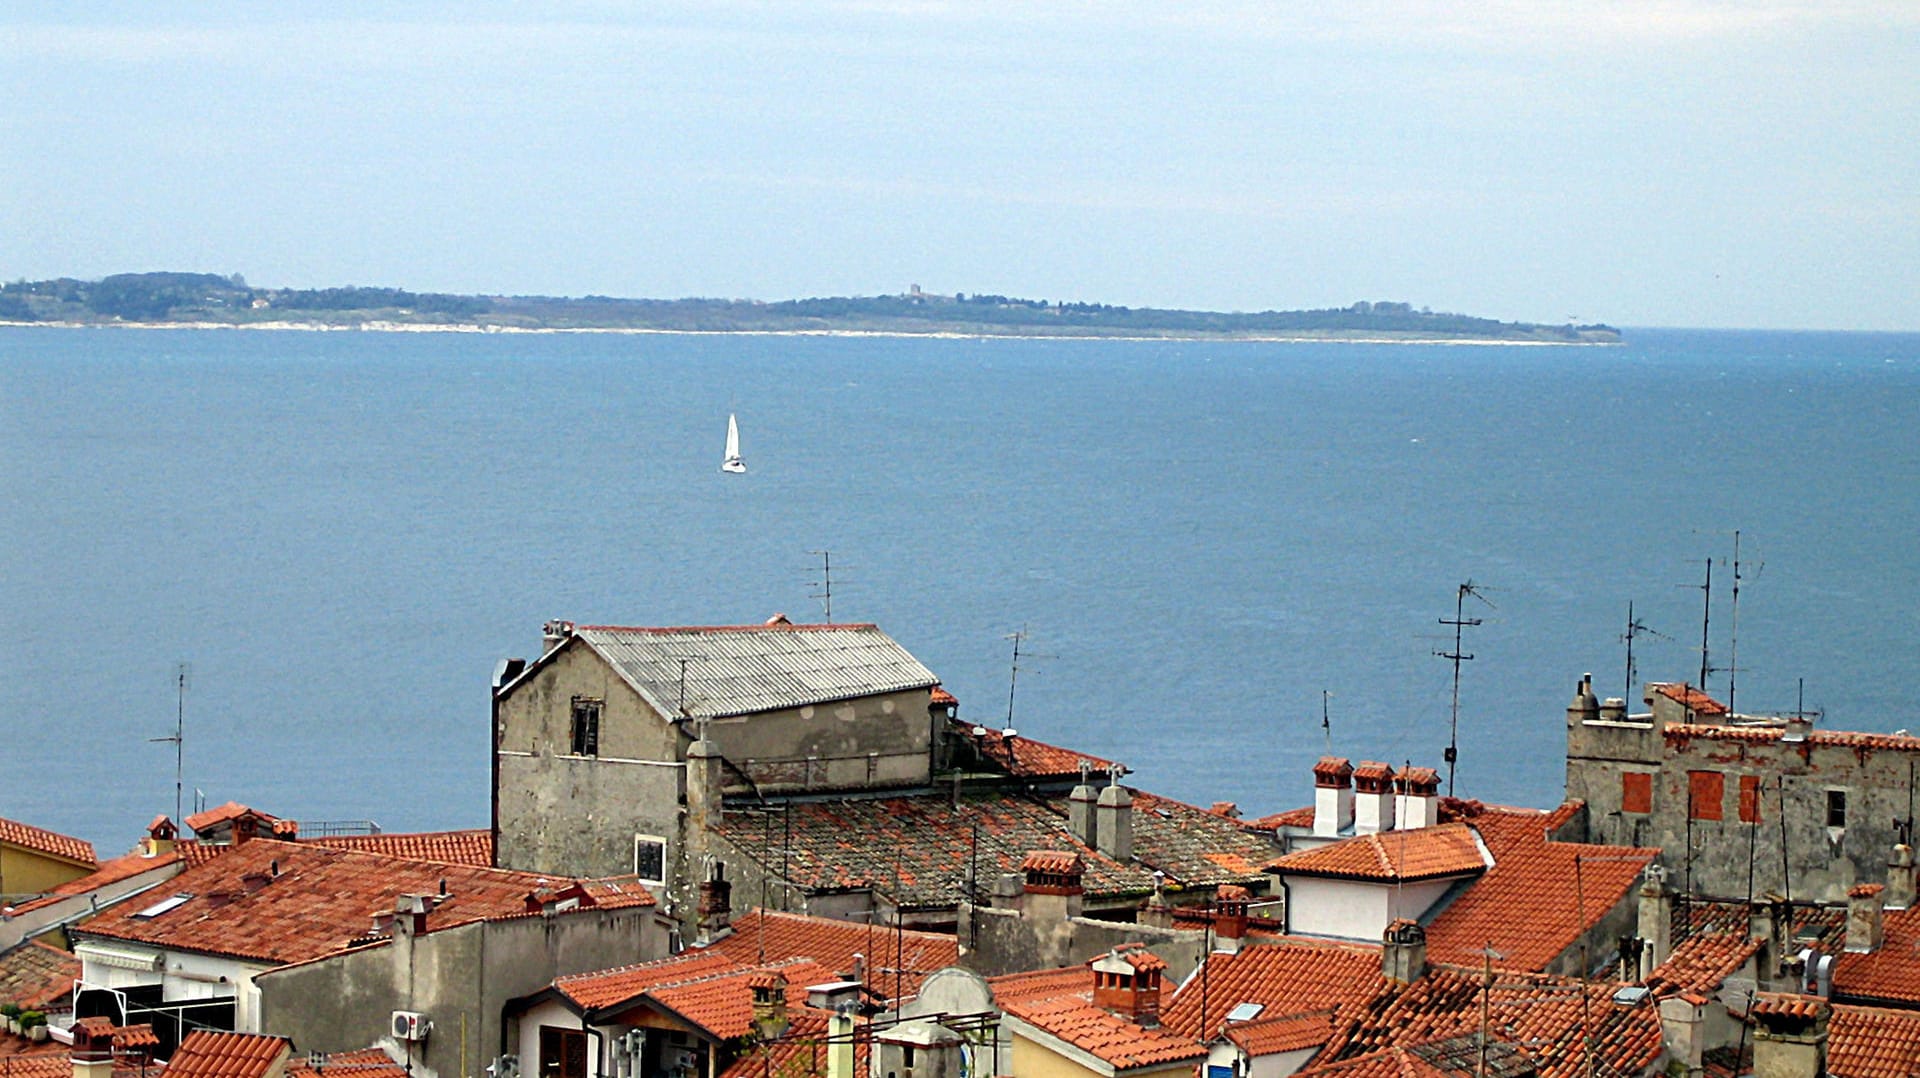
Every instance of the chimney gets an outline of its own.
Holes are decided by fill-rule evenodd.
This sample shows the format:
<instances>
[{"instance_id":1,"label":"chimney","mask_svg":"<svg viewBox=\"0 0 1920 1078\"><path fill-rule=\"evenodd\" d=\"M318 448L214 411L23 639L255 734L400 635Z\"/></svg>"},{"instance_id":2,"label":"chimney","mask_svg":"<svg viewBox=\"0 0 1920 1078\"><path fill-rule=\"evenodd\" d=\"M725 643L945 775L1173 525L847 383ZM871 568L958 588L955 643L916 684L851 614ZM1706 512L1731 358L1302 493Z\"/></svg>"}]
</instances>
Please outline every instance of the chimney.
<instances>
[{"instance_id":1,"label":"chimney","mask_svg":"<svg viewBox=\"0 0 1920 1078\"><path fill-rule=\"evenodd\" d=\"M1021 919L1052 923L1062 923L1072 917L1079 916L1083 907L1083 861L1077 853L1037 850L1027 854L1021 866L1023 887L1020 908Z\"/></svg>"},{"instance_id":2,"label":"chimney","mask_svg":"<svg viewBox=\"0 0 1920 1078\"><path fill-rule=\"evenodd\" d=\"M768 970L755 973L749 979L752 1002L753 1025L759 1040L770 1041L784 1033L788 1025L786 989L789 985L784 975L777 971Z\"/></svg>"},{"instance_id":3,"label":"chimney","mask_svg":"<svg viewBox=\"0 0 1920 1078\"><path fill-rule=\"evenodd\" d=\"M699 885L697 907L697 939L703 944L709 944L723 938L731 933L730 918L730 899L731 885L727 878L724 862L714 861L709 869L708 878Z\"/></svg>"},{"instance_id":4,"label":"chimney","mask_svg":"<svg viewBox=\"0 0 1920 1078\"><path fill-rule=\"evenodd\" d=\"M1427 965L1427 939L1423 928L1416 921L1402 918L1389 923L1383 938L1382 972L1389 981L1399 984L1413 984L1424 975Z\"/></svg>"},{"instance_id":5,"label":"chimney","mask_svg":"<svg viewBox=\"0 0 1920 1078\"><path fill-rule=\"evenodd\" d=\"M541 655L544 657L565 642L574 632L574 623L558 619L553 619L546 622L543 627Z\"/></svg>"},{"instance_id":6,"label":"chimney","mask_svg":"<svg viewBox=\"0 0 1920 1078\"><path fill-rule=\"evenodd\" d=\"M829 1019L826 1053L827 1059L826 1078L857 1078L855 1056L855 1025L849 1009L836 1009Z\"/></svg>"},{"instance_id":7,"label":"chimney","mask_svg":"<svg viewBox=\"0 0 1920 1078\"><path fill-rule=\"evenodd\" d=\"M1827 1073L1828 1026L1832 1008L1825 1000L1789 994L1760 993L1750 1012L1756 1024L1753 1053L1753 1074L1758 1078L1823 1078Z\"/></svg>"},{"instance_id":8,"label":"chimney","mask_svg":"<svg viewBox=\"0 0 1920 1078\"><path fill-rule=\"evenodd\" d=\"M1320 759L1313 769L1315 779L1316 793L1313 834L1318 837L1336 837L1354 823L1354 799L1351 783L1353 768L1346 758L1328 756Z\"/></svg>"},{"instance_id":9,"label":"chimney","mask_svg":"<svg viewBox=\"0 0 1920 1078\"><path fill-rule=\"evenodd\" d=\"M1627 705L1624 698L1616 697L1608 697L1601 702L1599 713L1599 719L1604 722L1625 722L1627 718Z\"/></svg>"},{"instance_id":10,"label":"chimney","mask_svg":"<svg viewBox=\"0 0 1920 1078\"><path fill-rule=\"evenodd\" d=\"M1173 924L1173 910L1166 898L1164 886L1165 873L1156 869L1153 874L1154 888L1137 919L1138 924L1156 928L1171 928Z\"/></svg>"},{"instance_id":11,"label":"chimney","mask_svg":"<svg viewBox=\"0 0 1920 1078\"><path fill-rule=\"evenodd\" d=\"M394 926L395 934L416 937L427 933L427 915L433 904L426 896L415 894L402 894L396 897Z\"/></svg>"},{"instance_id":12,"label":"chimney","mask_svg":"<svg viewBox=\"0 0 1920 1078\"><path fill-rule=\"evenodd\" d=\"M1068 798L1068 827L1074 838L1085 846L1097 847L1096 820L1096 802L1098 796L1090 781L1091 764L1083 760L1080 765L1080 782L1071 791Z\"/></svg>"},{"instance_id":13,"label":"chimney","mask_svg":"<svg viewBox=\"0 0 1920 1078\"><path fill-rule=\"evenodd\" d=\"M1110 783L1099 795L1096 807L1097 847L1100 852L1124 864L1132 860L1133 852L1132 798L1128 790L1118 782L1125 769L1116 765L1112 768Z\"/></svg>"},{"instance_id":14,"label":"chimney","mask_svg":"<svg viewBox=\"0 0 1920 1078\"><path fill-rule=\"evenodd\" d=\"M1885 885L1874 883L1857 884L1848 891L1849 904L1845 929L1845 952L1868 954L1876 952L1884 942L1883 896Z\"/></svg>"},{"instance_id":15,"label":"chimney","mask_svg":"<svg viewBox=\"0 0 1920 1078\"><path fill-rule=\"evenodd\" d=\"M90 1017L75 1021L71 1028L73 1040L70 1058L74 1078L112 1078L113 1064L112 1040L113 1036L113 1022L106 1017Z\"/></svg>"},{"instance_id":16,"label":"chimney","mask_svg":"<svg viewBox=\"0 0 1920 1078\"><path fill-rule=\"evenodd\" d=\"M1162 976L1168 965L1141 943L1122 943L1107 953L1088 962L1093 978L1092 1003L1148 1028L1157 1027Z\"/></svg>"},{"instance_id":17,"label":"chimney","mask_svg":"<svg viewBox=\"0 0 1920 1078\"><path fill-rule=\"evenodd\" d=\"M706 851L710 830L722 824L722 757L715 743L705 737L701 737L693 742L686 751L686 780L687 830L689 852L700 854Z\"/></svg>"},{"instance_id":18,"label":"chimney","mask_svg":"<svg viewBox=\"0 0 1920 1078\"><path fill-rule=\"evenodd\" d=\"M1597 722L1601 716L1599 701L1593 693L1591 681L1593 675L1586 673L1578 684L1574 696L1567 709L1567 720L1569 726L1587 722Z\"/></svg>"},{"instance_id":19,"label":"chimney","mask_svg":"<svg viewBox=\"0 0 1920 1078\"><path fill-rule=\"evenodd\" d=\"M1674 1066L1667 1072L1679 1078L1697 1078L1704 1074L1703 1058L1706 1045L1706 997L1692 990L1686 990L1676 995L1659 1000L1658 1006L1663 1044Z\"/></svg>"},{"instance_id":20,"label":"chimney","mask_svg":"<svg viewBox=\"0 0 1920 1078\"><path fill-rule=\"evenodd\" d=\"M1646 877L1639 894L1638 923L1638 936L1644 941L1648 952L1644 958L1643 973L1657 967L1671 954L1673 907L1672 895L1665 885L1665 870L1660 866L1651 864L1646 871Z\"/></svg>"},{"instance_id":21,"label":"chimney","mask_svg":"<svg viewBox=\"0 0 1920 1078\"><path fill-rule=\"evenodd\" d=\"M1796 715L1788 717L1781 738L1782 743L1805 743L1812 730L1812 721L1805 716Z\"/></svg>"},{"instance_id":22,"label":"chimney","mask_svg":"<svg viewBox=\"0 0 1920 1078\"><path fill-rule=\"evenodd\" d=\"M1914 852L1911 846L1903 843L1894 846L1888 862L1888 877L1883 899L1885 908L1904 909L1912 907L1916 900L1917 885Z\"/></svg>"},{"instance_id":23,"label":"chimney","mask_svg":"<svg viewBox=\"0 0 1920 1078\"><path fill-rule=\"evenodd\" d=\"M1397 791L1396 816L1398 827L1402 830L1436 826L1438 820L1438 795L1439 777L1437 771L1431 768L1418 767L1405 769L1396 775L1394 782Z\"/></svg>"},{"instance_id":24,"label":"chimney","mask_svg":"<svg viewBox=\"0 0 1920 1078\"><path fill-rule=\"evenodd\" d=\"M1217 888L1212 918L1215 941L1214 950L1224 953L1237 953L1242 947L1248 926L1251 892L1245 887L1226 883Z\"/></svg>"},{"instance_id":25,"label":"chimney","mask_svg":"<svg viewBox=\"0 0 1920 1078\"><path fill-rule=\"evenodd\" d=\"M169 855L175 850L177 843L177 827L171 819L163 815L157 817L150 823L142 851L143 857L152 858Z\"/></svg>"},{"instance_id":26,"label":"chimney","mask_svg":"<svg viewBox=\"0 0 1920 1078\"><path fill-rule=\"evenodd\" d=\"M1352 774L1355 792L1354 833L1358 835L1389 831L1394 828L1393 771L1389 765L1375 761L1363 761Z\"/></svg>"}]
</instances>

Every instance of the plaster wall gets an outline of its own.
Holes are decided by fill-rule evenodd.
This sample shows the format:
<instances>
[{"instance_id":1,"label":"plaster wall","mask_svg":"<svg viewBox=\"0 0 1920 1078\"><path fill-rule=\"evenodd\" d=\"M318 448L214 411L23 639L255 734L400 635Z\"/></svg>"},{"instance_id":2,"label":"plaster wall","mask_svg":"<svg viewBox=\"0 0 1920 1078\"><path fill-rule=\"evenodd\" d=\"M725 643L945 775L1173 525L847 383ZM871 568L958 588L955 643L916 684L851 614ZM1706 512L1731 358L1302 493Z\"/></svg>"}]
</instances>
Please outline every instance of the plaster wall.
<instances>
[{"instance_id":1,"label":"plaster wall","mask_svg":"<svg viewBox=\"0 0 1920 1078\"><path fill-rule=\"evenodd\" d=\"M1453 878L1398 885L1294 876L1286 878L1288 932L1355 940L1377 944L1392 921L1403 918L1417 920L1454 884Z\"/></svg>"},{"instance_id":2,"label":"plaster wall","mask_svg":"<svg viewBox=\"0 0 1920 1078\"><path fill-rule=\"evenodd\" d=\"M46 892L62 884L89 874L93 869L93 865L81 865L5 843L0 843L0 905L23 900Z\"/></svg>"}]
</instances>

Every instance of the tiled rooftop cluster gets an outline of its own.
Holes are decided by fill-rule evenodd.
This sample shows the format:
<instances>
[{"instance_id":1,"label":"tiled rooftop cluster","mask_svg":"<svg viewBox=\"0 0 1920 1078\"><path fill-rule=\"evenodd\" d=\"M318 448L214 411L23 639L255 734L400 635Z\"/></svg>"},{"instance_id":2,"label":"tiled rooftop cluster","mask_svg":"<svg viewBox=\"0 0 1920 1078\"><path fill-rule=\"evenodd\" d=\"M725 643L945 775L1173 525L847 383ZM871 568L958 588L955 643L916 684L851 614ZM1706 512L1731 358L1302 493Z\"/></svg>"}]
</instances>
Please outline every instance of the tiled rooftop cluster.
<instances>
[{"instance_id":1,"label":"tiled rooftop cluster","mask_svg":"<svg viewBox=\"0 0 1920 1078\"><path fill-rule=\"evenodd\" d=\"M6 818L0 816L0 843L4 843L78 864L91 866L95 861L94 848L90 842Z\"/></svg>"}]
</instances>

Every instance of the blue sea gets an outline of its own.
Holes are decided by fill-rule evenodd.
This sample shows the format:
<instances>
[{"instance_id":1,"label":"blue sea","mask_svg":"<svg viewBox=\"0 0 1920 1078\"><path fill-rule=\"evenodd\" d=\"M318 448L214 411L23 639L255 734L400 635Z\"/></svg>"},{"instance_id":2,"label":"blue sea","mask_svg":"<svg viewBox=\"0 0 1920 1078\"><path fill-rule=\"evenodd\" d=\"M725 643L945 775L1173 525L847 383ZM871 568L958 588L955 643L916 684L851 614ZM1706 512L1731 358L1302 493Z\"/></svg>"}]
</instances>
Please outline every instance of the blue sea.
<instances>
[{"instance_id":1,"label":"blue sea","mask_svg":"<svg viewBox=\"0 0 1920 1078\"><path fill-rule=\"evenodd\" d=\"M489 680L498 659L535 653L543 620L660 625L824 619L821 551L831 551L833 619L877 622L943 678L973 720L1125 761L1143 787L1200 804L1232 800L1250 815L1310 802L1310 763L1324 753L1440 767L1449 731L1456 589L1471 580L1459 691L1458 795L1535 806L1559 801L1565 706L1584 671L1604 696L1625 695L1627 606L1651 629L1634 643L1639 681L1699 679L1704 577L1711 560L1710 688L1747 712L1821 708L1829 725L1873 731L1920 725L1913 703L1920 620L1920 335L1629 330L1624 346L1606 348L637 335L506 335L0 328L0 608L9 669L0 682L0 815L93 839L105 855L125 850L174 799L174 730L177 663L186 662L184 781L188 805L236 800L297 820L372 819L391 831L487 824ZM718 471L728 412L738 413L749 475ZM1741 534L1736 652L1732 555Z\"/></svg>"}]
</instances>

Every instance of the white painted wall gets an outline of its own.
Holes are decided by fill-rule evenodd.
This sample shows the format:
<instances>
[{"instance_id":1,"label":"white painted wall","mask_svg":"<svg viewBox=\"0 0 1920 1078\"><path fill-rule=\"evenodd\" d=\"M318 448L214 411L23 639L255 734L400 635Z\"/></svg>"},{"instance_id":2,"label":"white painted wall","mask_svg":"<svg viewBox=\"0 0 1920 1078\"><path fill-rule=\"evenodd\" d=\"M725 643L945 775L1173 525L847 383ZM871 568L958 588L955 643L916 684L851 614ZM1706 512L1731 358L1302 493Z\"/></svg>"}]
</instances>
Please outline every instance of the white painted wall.
<instances>
[{"instance_id":1,"label":"white painted wall","mask_svg":"<svg viewBox=\"0 0 1920 1078\"><path fill-rule=\"evenodd\" d=\"M1289 931L1379 944L1389 923L1399 918L1418 920L1452 886L1452 879L1397 885L1294 876L1283 877L1287 889Z\"/></svg>"}]
</instances>

